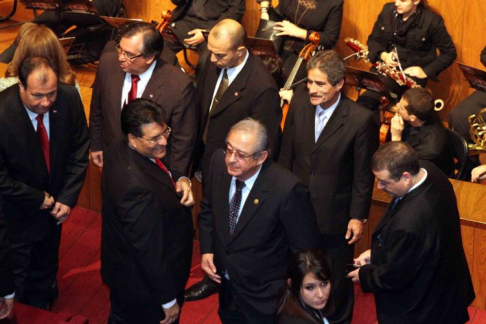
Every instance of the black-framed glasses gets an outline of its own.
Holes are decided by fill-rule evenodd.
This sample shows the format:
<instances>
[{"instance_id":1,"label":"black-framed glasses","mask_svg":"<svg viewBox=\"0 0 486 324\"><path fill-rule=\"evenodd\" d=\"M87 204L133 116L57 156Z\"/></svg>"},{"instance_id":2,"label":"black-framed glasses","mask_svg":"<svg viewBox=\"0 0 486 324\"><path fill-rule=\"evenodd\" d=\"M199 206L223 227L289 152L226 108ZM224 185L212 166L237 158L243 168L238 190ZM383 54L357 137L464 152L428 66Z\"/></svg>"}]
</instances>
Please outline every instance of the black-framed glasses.
<instances>
[{"instance_id":1,"label":"black-framed glasses","mask_svg":"<svg viewBox=\"0 0 486 324\"><path fill-rule=\"evenodd\" d=\"M118 54L122 54L125 58L131 62L138 58L143 56L143 54L133 55L130 54L121 49L120 45L118 44L116 45L116 49L118 53Z\"/></svg>"},{"instance_id":2,"label":"black-framed glasses","mask_svg":"<svg viewBox=\"0 0 486 324\"><path fill-rule=\"evenodd\" d=\"M235 150L231 149L227 147L227 148L224 149L224 152L226 156L230 156L234 154L234 155L237 160L242 160L247 159L261 153L261 151L246 155L239 152Z\"/></svg>"},{"instance_id":3,"label":"black-framed glasses","mask_svg":"<svg viewBox=\"0 0 486 324\"><path fill-rule=\"evenodd\" d=\"M171 133L171 128L169 127L167 127L163 133L151 139L149 139L142 137L138 137L145 140L151 144L155 144L159 142L163 138L168 139Z\"/></svg>"}]
</instances>

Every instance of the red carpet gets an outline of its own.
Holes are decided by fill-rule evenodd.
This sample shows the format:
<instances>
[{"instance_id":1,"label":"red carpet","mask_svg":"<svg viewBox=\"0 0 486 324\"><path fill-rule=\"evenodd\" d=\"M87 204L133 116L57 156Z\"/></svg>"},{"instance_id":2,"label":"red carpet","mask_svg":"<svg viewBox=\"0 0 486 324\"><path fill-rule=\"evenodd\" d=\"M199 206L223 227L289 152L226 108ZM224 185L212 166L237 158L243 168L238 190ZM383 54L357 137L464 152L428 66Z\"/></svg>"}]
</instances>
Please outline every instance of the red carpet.
<instances>
[{"instance_id":1,"label":"red carpet","mask_svg":"<svg viewBox=\"0 0 486 324\"><path fill-rule=\"evenodd\" d=\"M109 313L109 289L102 283L99 271L100 261L101 215L85 209L76 208L64 226L60 250L60 261L58 279L60 294L59 298L54 305L51 313L20 304L15 305L15 320L10 323L27 324L84 324L88 318L91 324L105 324ZM202 301L185 303L182 309L180 324L217 324L221 323L217 315L218 303L218 296L214 295ZM366 294L361 291L360 286L355 285L355 304L353 320L353 324L376 324L376 317L374 299L372 294ZM200 265L199 243L195 240L191 272L187 287L201 279L203 275ZM470 324L486 324L486 312L473 308L469 308L470 318ZM8 322L0 320L0 324Z\"/></svg>"}]
</instances>

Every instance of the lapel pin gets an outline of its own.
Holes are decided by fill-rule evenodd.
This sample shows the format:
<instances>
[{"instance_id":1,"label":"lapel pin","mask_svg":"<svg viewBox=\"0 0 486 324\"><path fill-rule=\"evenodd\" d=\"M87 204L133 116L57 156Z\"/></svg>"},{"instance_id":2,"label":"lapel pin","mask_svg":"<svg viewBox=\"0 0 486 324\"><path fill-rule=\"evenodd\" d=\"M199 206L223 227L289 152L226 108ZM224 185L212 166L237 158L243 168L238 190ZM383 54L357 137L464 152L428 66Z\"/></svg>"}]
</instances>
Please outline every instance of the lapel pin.
<instances>
[{"instance_id":1,"label":"lapel pin","mask_svg":"<svg viewBox=\"0 0 486 324\"><path fill-rule=\"evenodd\" d=\"M57 110L52 110L53 113L57 113Z\"/></svg>"},{"instance_id":2,"label":"lapel pin","mask_svg":"<svg viewBox=\"0 0 486 324\"><path fill-rule=\"evenodd\" d=\"M234 93L235 97L239 95L239 94L240 93L236 92Z\"/></svg>"},{"instance_id":3,"label":"lapel pin","mask_svg":"<svg viewBox=\"0 0 486 324\"><path fill-rule=\"evenodd\" d=\"M259 200L258 199L254 199L254 203L256 206L259 202Z\"/></svg>"},{"instance_id":4,"label":"lapel pin","mask_svg":"<svg viewBox=\"0 0 486 324\"><path fill-rule=\"evenodd\" d=\"M149 97L152 98L153 98L153 94L149 94Z\"/></svg>"}]
</instances>

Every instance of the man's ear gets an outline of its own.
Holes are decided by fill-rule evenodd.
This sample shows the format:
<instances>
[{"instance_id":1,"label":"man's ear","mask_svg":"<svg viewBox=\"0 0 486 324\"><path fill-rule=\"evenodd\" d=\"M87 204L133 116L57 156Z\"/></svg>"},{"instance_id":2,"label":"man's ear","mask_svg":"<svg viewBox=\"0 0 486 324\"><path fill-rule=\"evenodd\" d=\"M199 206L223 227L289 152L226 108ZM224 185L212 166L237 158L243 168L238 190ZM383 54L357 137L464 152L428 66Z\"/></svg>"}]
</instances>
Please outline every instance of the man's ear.
<instances>
[{"instance_id":1,"label":"man's ear","mask_svg":"<svg viewBox=\"0 0 486 324\"><path fill-rule=\"evenodd\" d=\"M290 288L292 284L292 281L289 277L287 280L287 284Z\"/></svg>"}]
</instances>

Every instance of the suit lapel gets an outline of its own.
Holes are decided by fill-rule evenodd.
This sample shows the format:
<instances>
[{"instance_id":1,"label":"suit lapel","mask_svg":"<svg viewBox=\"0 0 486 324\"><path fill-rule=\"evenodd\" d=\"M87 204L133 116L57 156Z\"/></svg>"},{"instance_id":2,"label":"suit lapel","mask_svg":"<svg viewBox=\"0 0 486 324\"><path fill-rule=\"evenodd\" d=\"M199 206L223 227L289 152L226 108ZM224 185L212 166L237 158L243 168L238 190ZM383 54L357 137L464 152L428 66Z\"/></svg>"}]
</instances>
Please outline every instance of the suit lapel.
<instances>
[{"instance_id":1,"label":"suit lapel","mask_svg":"<svg viewBox=\"0 0 486 324\"><path fill-rule=\"evenodd\" d=\"M162 68L165 63L159 59L156 61L156 65L154 69L151 77L141 97L147 99L157 102L161 92L159 88L163 87L165 82L165 77L170 77L168 76L159 75Z\"/></svg>"},{"instance_id":2,"label":"suit lapel","mask_svg":"<svg viewBox=\"0 0 486 324\"><path fill-rule=\"evenodd\" d=\"M205 91L203 97L203 101L201 105L202 110L201 115L206 122L212 102L212 97L214 93L215 88L221 69L217 68L212 62L207 63L210 64L207 69L207 73L204 88L208 91Z\"/></svg>"},{"instance_id":3,"label":"suit lapel","mask_svg":"<svg viewBox=\"0 0 486 324\"><path fill-rule=\"evenodd\" d=\"M221 219L215 219L216 226L219 226L219 231L221 235L222 240L225 246L227 246L231 239L229 231L229 194L231 182L232 177L227 173L226 168L222 174L220 183L221 188L217 190L213 190L213 192L216 196L214 197L213 201L218 202L217 206L213 206L214 209L218 209L218 211L213 213L213 215L221 215Z\"/></svg>"},{"instance_id":4,"label":"suit lapel","mask_svg":"<svg viewBox=\"0 0 486 324\"><path fill-rule=\"evenodd\" d=\"M110 91L111 100L109 101L113 103L112 112L113 115L108 116L116 120L120 120L121 116L121 104L122 94L125 76L125 72L124 72L117 66L112 72L112 76L107 76L107 79L110 84L105 91Z\"/></svg>"},{"instance_id":5,"label":"suit lapel","mask_svg":"<svg viewBox=\"0 0 486 324\"><path fill-rule=\"evenodd\" d=\"M341 100L323 130L319 137L317 142L316 142L312 151L313 152L318 149L320 145L321 145L333 135L337 130L343 126L345 122L349 112L349 106L344 104L344 99L341 95Z\"/></svg>"},{"instance_id":6,"label":"suit lapel","mask_svg":"<svg viewBox=\"0 0 486 324\"><path fill-rule=\"evenodd\" d=\"M174 186L171 180L169 175L153 162L149 159L140 155L134 150L127 146L127 149L130 150L130 154L132 154L133 159L139 160L138 164L141 170L145 173L170 189L176 195L178 195L175 190Z\"/></svg>"},{"instance_id":7,"label":"suit lapel","mask_svg":"<svg viewBox=\"0 0 486 324\"><path fill-rule=\"evenodd\" d=\"M62 125L60 125L60 119L58 113L58 106L56 102L50 110L49 115L50 131L49 142L50 164L51 175L57 170L56 161L59 159L57 158L60 149L59 145L60 145L59 141L62 137L62 134L59 133L62 132Z\"/></svg>"}]
</instances>

